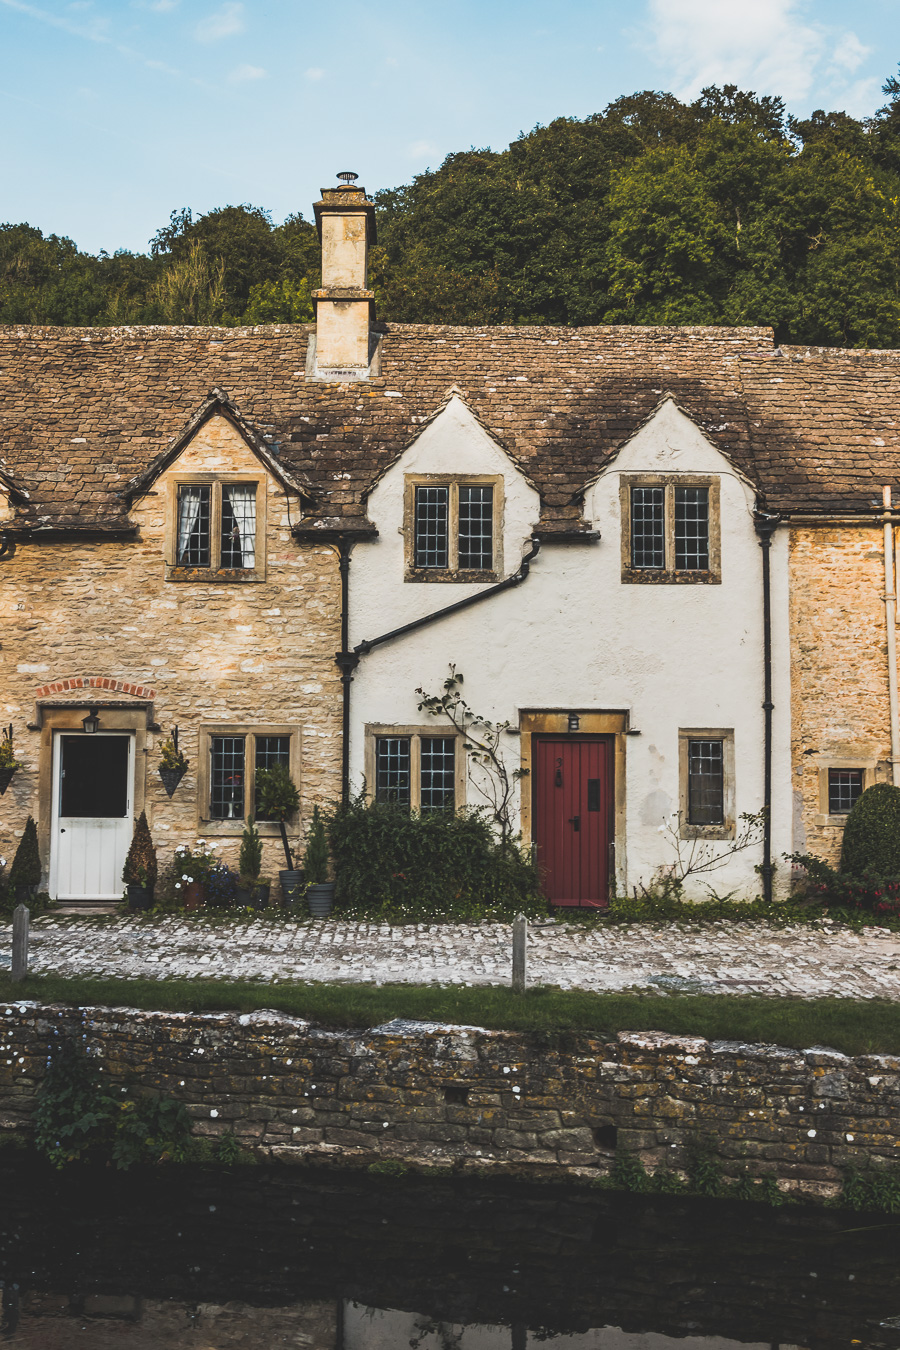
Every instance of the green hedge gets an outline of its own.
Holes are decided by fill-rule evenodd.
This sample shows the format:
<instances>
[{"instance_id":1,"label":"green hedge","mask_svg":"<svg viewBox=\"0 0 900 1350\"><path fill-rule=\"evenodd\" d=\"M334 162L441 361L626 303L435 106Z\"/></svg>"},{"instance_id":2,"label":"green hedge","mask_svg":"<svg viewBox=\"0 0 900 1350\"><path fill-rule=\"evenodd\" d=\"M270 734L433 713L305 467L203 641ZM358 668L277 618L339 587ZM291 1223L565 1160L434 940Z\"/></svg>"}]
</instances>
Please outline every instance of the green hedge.
<instances>
[{"instance_id":1,"label":"green hedge","mask_svg":"<svg viewBox=\"0 0 900 1350\"><path fill-rule=\"evenodd\" d=\"M900 876L900 788L886 783L877 783L863 792L849 813L844 829L840 868L842 874L858 877L868 874L883 878Z\"/></svg>"},{"instance_id":2,"label":"green hedge","mask_svg":"<svg viewBox=\"0 0 900 1350\"><path fill-rule=\"evenodd\" d=\"M514 843L500 844L482 813L433 811L420 816L399 805L356 801L335 810L328 820L328 833L337 871L336 907L349 915L407 921L442 919L513 918L519 911L533 918L547 913L547 903L541 891L537 871L528 854Z\"/></svg>"}]
</instances>

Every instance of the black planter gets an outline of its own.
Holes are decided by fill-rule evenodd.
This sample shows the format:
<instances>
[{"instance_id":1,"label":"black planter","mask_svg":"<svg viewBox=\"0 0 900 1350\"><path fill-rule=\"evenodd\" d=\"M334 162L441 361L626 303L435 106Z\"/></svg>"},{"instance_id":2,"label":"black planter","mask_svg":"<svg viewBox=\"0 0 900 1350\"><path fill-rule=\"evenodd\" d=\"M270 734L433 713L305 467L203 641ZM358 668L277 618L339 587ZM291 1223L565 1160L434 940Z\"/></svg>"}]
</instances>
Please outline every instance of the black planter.
<instances>
[{"instance_id":1,"label":"black planter","mask_svg":"<svg viewBox=\"0 0 900 1350\"><path fill-rule=\"evenodd\" d=\"M235 890L235 903L238 907L245 908L250 907L253 902L253 892L251 889L238 885Z\"/></svg>"},{"instance_id":2,"label":"black planter","mask_svg":"<svg viewBox=\"0 0 900 1350\"><path fill-rule=\"evenodd\" d=\"M175 768L169 768L159 767L159 773L167 794L171 798L174 792L187 771L187 765L183 767Z\"/></svg>"},{"instance_id":3,"label":"black planter","mask_svg":"<svg viewBox=\"0 0 900 1350\"><path fill-rule=\"evenodd\" d=\"M17 770L18 766L0 768L0 795L4 794L11 781L13 776Z\"/></svg>"},{"instance_id":4,"label":"black planter","mask_svg":"<svg viewBox=\"0 0 900 1350\"><path fill-rule=\"evenodd\" d=\"M257 883L254 887L252 899L252 904L254 908L261 910L268 907L270 894L270 884Z\"/></svg>"},{"instance_id":5,"label":"black planter","mask_svg":"<svg viewBox=\"0 0 900 1350\"><path fill-rule=\"evenodd\" d=\"M305 874L300 868L290 870L280 870L279 877L284 907L293 908L298 905L303 893Z\"/></svg>"},{"instance_id":6,"label":"black planter","mask_svg":"<svg viewBox=\"0 0 900 1350\"><path fill-rule=\"evenodd\" d=\"M15 897L17 904L27 904L33 899L37 892L37 885L19 883L14 887Z\"/></svg>"},{"instance_id":7,"label":"black planter","mask_svg":"<svg viewBox=\"0 0 900 1350\"><path fill-rule=\"evenodd\" d=\"M310 915L314 918L323 918L330 915L333 907L335 887L335 882L316 883L307 887L306 896Z\"/></svg>"},{"instance_id":8,"label":"black planter","mask_svg":"<svg viewBox=\"0 0 900 1350\"><path fill-rule=\"evenodd\" d=\"M130 910L141 911L147 910L151 907L153 896L152 889L133 884L127 884L128 906Z\"/></svg>"}]
</instances>

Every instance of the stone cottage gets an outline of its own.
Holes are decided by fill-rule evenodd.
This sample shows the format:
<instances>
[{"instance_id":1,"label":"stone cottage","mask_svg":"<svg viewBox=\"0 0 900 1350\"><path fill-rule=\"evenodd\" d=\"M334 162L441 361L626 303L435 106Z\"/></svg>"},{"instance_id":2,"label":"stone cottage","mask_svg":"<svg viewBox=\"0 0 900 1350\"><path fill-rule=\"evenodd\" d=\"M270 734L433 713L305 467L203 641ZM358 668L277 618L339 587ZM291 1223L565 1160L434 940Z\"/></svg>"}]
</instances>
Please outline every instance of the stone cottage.
<instances>
[{"instance_id":1,"label":"stone cottage","mask_svg":"<svg viewBox=\"0 0 900 1350\"><path fill-rule=\"evenodd\" d=\"M844 815L864 784L900 771L893 647L893 517L881 490L896 483L898 355L777 349L765 328L459 328L378 323L365 269L375 210L354 183L324 191L315 211L323 242L323 282L312 327L0 329L0 716L24 765L0 800L0 850L11 850L29 812L37 818L50 893L72 900L116 896L134 814L145 808L161 853L203 836L234 863L244 817L254 811L254 768L289 763L302 797L292 836L301 839L313 805L364 790L420 810L478 805L490 787L456 726L421 709L418 691L439 692L451 666L464 675L467 703L502 730L499 751L512 783L509 822L537 851L554 904L603 905L611 889L646 885L658 868L693 867L692 892L783 888L792 846L835 852ZM157 772L160 741L176 726L191 769L169 798ZM270 871L280 862L276 825L262 821Z\"/></svg>"}]
</instances>

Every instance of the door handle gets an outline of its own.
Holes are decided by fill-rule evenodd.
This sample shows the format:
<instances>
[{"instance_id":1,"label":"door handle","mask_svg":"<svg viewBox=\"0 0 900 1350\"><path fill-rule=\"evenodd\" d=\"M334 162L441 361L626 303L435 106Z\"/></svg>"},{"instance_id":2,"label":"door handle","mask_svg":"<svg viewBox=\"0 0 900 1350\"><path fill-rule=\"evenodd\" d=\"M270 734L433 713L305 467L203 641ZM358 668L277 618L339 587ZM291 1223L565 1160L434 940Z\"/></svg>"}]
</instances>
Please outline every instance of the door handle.
<instances>
[{"instance_id":1,"label":"door handle","mask_svg":"<svg viewBox=\"0 0 900 1350\"><path fill-rule=\"evenodd\" d=\"M569 819L569 823L573 825L574 832L580 832L580 815L577 815Z\"/></svg>"},{"instance_id":2,"label":"door handle","mask_svg":"<svg viewBox=\"0 0 900 1350\"><path fill-rule=\"evenodd\" d=\"M64 833L66 832L65 827L61 827L60 832L60 833Z\"/></svg>"}]
</instances>

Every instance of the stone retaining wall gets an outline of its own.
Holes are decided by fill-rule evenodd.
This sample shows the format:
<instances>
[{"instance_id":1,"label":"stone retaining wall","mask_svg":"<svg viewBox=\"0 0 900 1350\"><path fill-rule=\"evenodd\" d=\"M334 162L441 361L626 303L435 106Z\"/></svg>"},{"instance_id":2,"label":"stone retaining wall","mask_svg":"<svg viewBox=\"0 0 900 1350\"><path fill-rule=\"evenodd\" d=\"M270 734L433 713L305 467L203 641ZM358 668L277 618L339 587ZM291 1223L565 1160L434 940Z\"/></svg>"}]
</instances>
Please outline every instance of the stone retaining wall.
<instances>
[{"instance_id":1,"label":"stone retaining wall","mask_svg":"<svg viewBox=\"0 0 900 1350\"><path fill-rule=\"evenodd\" d=\"M836 1193L847 1168L900 1163L900 1056L850 1057L824 1047L804 1050L647 1033L537 1035L398 1020L367 1031L330 1032L281 1013L185 1014L102 1008L73 1009L22 1002L0 1004L0 1131L26 1131L50 1046L62 1033L80 1037L114 1079L129 1075L145 1087L181 1099L193 1118L195 1135L230 1134L277 1161L365 1163L387 1159L467 1171L482 1169L579 1176L604 1174L624 1147L640 1157L648 1168L682 1167L691 1144L717 1155L725 1175L774 1175L783 1188L820 1196Z\"/></svg>"}]
</instances>

